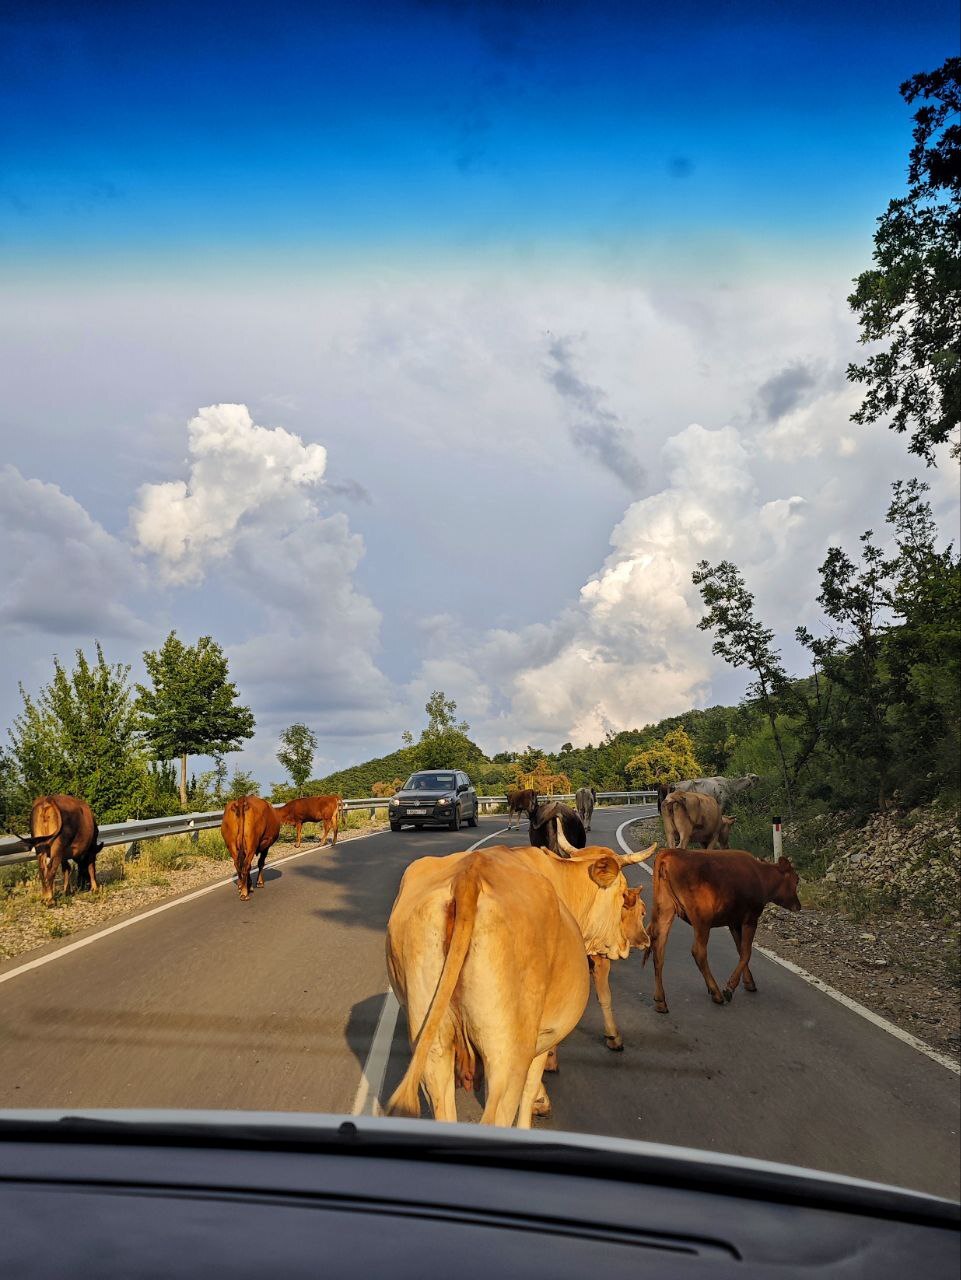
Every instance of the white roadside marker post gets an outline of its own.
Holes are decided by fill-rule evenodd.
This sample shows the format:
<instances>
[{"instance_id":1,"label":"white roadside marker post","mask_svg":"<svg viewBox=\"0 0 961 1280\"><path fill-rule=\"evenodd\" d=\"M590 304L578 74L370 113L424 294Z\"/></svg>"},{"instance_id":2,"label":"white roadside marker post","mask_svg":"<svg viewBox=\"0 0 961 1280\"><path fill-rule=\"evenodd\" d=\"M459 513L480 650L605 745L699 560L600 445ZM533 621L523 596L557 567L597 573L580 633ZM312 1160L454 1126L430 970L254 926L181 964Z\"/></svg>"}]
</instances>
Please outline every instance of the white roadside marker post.
<instances>
[{"instance_id":1,"label":"white roadside marker post","mask_svg":"<svg viewBox=\"0 0 961 1280\"><path fill-rule=\"evenodd\" d=\"M772 818L773 830L773 858L776 863L782 855L783 848L781 818L779 815Z\"/></svg>"}]
</instances>

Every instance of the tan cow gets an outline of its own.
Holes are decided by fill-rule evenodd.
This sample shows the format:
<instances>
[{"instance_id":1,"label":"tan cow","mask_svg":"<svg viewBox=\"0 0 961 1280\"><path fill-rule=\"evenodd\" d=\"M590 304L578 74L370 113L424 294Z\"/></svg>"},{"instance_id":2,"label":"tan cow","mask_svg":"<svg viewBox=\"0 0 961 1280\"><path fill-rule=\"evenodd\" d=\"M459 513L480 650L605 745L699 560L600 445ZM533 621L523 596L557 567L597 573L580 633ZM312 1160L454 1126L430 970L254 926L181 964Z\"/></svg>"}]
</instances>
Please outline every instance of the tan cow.
<instances>
[{"instance_id":1,"label":"tan cow","mask_svg":"<svg viewBox=\"0 0 961 1280\"><path fill-rule=\"evenodd\" d=\"M436 1119L456 1121L455 1078L471 1088L480 1055L488 1089L481 1123L530 1127L535 1099L545 1099L541 1079L548 1054L579 1022L590 990L585 952L613 959L626 958L632 945L644 947L643 904L636 890L630 890L620 868L650 856L655 850L623 857L601 848L580 852L577 860L552 858L538 849L497 847L435 858L420 858L406 869L388 922L387 964L393 990L406 1009L412 1044L417 1040L410 1066L388 1105L388 1113L419 1115L419 1089L423 1082Z\"/></svg>"},{"instance_id":2,"label":"tan cow","mask_svg":"<svg viewBox=\"0 0 961 1280\"><path fill-rule=\"evenodd\" d=\"M276 810L264 799L252 795L232 800L226 805L221 825L221 833L235 866L240 897L245 901L249 898L251 887L251 867L255 856L258 857L257 887L264 887L264 865L268 851L280 834L280 821Z\"/></svg>"},{"instance_id":3,"label":"tan cow","mask_svg":"<svg viewBox=\"0 0 961 1280\"><path fill-rule=\"evenodd\" d=\"M323 823L323 844L331 837L331 847L336 846L341 808L341 798L335 795L299 797L280 807L277 812L281 824L292 824L296 827L295 847L300 847L302 840L302 828L306 822Z\"/></svg>"},{"instance_id":4,"label":"tan cow","mask_svg":"<svg viewBox=\"0 0 961 1280\"><path fill-rule=\"evenodd\" d=\"M98 826L90 806L80 798L65 794L51 794L38 797L33 803L30 821L30 836L20 836L21 841L37 853L42 899L50 907L54 901L55 879L59 872L62 876L62 892L68 894L70 887L69 859L77 863L77 888L97 891L99 887L96 876L96 855L104 846L98 839Z\"/></svg>"},{"instance_id":5,"label":"tan cow","mask_svg":"<svg viewBox=\"0 0 961 1280\"><path fill-rule=\"evenodd\" d=\"M694 841L708 849L717 848L723 817L720 805L713 797L693 792L683 792L673 791L662 801L661 816L665 834L665 846L671 848L689 848Z\"/></svg>"}]
</instances>

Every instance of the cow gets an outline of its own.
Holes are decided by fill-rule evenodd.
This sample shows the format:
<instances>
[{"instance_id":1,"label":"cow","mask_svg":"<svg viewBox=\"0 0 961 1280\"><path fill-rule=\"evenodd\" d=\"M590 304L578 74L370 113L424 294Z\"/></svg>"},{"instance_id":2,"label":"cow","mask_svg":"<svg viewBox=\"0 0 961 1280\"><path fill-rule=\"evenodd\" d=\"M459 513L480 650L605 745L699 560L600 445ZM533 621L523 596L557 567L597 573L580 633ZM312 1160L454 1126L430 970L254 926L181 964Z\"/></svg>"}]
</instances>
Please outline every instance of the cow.
<instances>
[{"instance_id":1,"label":"cow","mask_svg":"<svg viewBox=\"0 0 961 1280\"><path fill-rule=\"evenodd\" d=\"M18 836L22 843L37 853L42 899L47 906L52 906L54 901L55 880L59 872L62 876L62 890L65 895L70 892L70 876L69 859L77 863L77 891L99 889L96 873L96 857L104 844L98 840L98 826L90 806L80 798L65 794L47 794L34 800L31 811L29 836Z\"/></svg>"},{"instance_id":2,"label":"cow","mask_svg":"<svg viewBox=\"0 0 961 1280\"><path fill-rule=\"evenodd\" d=\"M622 857L602 848L587 851L576 861L545 856L539 849L497 847L415 860L404 873L387 927L387 964L392 988L406 1011L414 1055L403 1079L386 1106L388 1114L420 1115L419 1090L423 1082L436 1120L456 1121L455 1080L472 1088L480 1056L487 1088L481 1123L530 1128L535 1100L543 1094L541 1079L548 1054L579 1022L589 994L588 952L614 959L626 957L632 945L644 946L643 905L636 890L629 890L621 868L655 852Z\"/></svg>"},{"instance_id":3,"label":"cow","mask_svg":"<svg viewBox=\"0 0 961 1280\"><path fill-rule=\"evenodd\" d=\"M694 792L675 792L667 796L662 805L661 814L665 837L665 845L669 848L691 848L694 841L708 850L718 847L720 833L724 818L719 804L712 797Z\"/></svg>"},{"instance_id":4,"label":"cow","mask_svg":"<svg viewBox=\"0 0 961 1280\"><path fill-rule=\"evenodd\" d=\"M584 825L576 811L561 801L541 801L530 815L529 837L532 846L547 849L562 857L569 857L586 847L587 839Z\"/></svg>"},{"instance_id":5,"label":"cow","mask_svg":"<svg viewBox=\"0 0 961 1280\"><path fill-rule=\"evenodd\" d=\"M666 785L662 783L658 783L656 788L657 794L657 810L660 815L663 803L669 794L674 791L674 784Z\"/></svg>"},{"instance_id":6,"label":"cow","mask_svg":"<svg viewBox=\"0 0 961 1280\"><path fill-rule=\"evenodd\" d=\"M235 867L240 898L247 901L251 890L251 868L255 855L258 859L257 887L264 887L264 866L268 852L280 834L280 823L278 812L265 800L257 796L250 795L227 802L221 824L221 833Z\"/></svg>"},{"instance_id":7,"label":"cow","mask_svg":"<svg viewBox=\"0 0 961 1280\"><path fill-rule=\"evenodd\" d=\"M659 849L653 867L653 903L650 929L651 947L644 960L653 952L655 975L655 1009L661 1013L668 1013L662 978L664 956L668 935L676 917L688 922L694 931L692 954L715 1005L729 1002L743 977L746 992L757 990L749 965L756 926L766 904L773 903L793 912L802 910L797 893L798 876L789 859L782 856L776 864L761 861L745 851L700 851ZM711 928L728 926L738 950L739 960L722 993L707 963L707 946Z\"/></svg>"},{"instance_id":8,"label":"cow","mask_svg":"<svg viewBox=\"0 0 961 1280\"><path fill-rule=\"evenodd\" d=\"M510 831L513 827L513 818L523 813L529 817L537 805L537 792L532 789L521 789L507 792L508 823L506 828Z\"/></svg>"},{"instance_id":9,"label":"cow","mask_svg":"<svg viewBox=\"0 0 961 1280\"><path fill-rule=\"evenodd\" d=\"M755 785L761 780L758 774L752 774L731 778L720 776L683 780L675 783L672 789L681 792L694 792L712 797L723 809L734 795Z\"/></svg>"},{"instance_id":10,"label":"cow","mask_svg":"<svg viewBox=\"0 0 961 1280\"><path fill-rule=\"evenodd\" d=\"M728 850L730 846L730 837L731 829L736 821L736 817L727 815L722 816L717 838L717 848L723 850Z\"/></svg>"},{"instance_id":11,"label":"cow","mask_svg":"<svg viewBox=\"0 0 961 1280\"><path fill-rule=\"evenodd\" d=\"M336 845L338 833L341 808L341 798L335 795L307 796L294 799L279 808L277 814L281 825L290 824L296 826L295 847L301 847L302 839L302 828L306 822L323 823L323 844L327 843L328 838L332 832L331 847Z\"/></svg>"},{"instance_id":12,"label":"cow","mask_svg":"<svg viewBox=\"0 0 961 1280\"><path fill-rule=\"evenodd\" d=\"M596 800L596 790L592 787L581 786L577 791L575 797L576 811L584 826L586 831L590 831L593 812Z\"/></svg>"}]
</instances>

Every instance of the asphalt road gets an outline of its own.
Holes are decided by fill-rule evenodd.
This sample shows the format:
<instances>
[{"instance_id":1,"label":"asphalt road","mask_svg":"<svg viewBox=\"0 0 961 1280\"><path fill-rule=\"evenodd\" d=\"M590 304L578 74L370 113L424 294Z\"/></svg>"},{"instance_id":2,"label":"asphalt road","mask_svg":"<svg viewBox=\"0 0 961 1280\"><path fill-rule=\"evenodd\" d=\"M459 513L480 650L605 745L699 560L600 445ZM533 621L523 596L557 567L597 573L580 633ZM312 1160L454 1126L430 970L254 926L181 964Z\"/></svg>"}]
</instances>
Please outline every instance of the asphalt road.
<instances>
[{"instance_id":1,"label":"asphalt road","mask_svg":"<svg viewBox=\"0 0 961 1280\"><path fill-rule=\"evenodd\" d=\"M467 847L502 828L503 819L484 818L478 830L387 833L314 850L267 871L267 885L244 904L227 885L0 983L0 1105L7 1107L193 1107L349 1113L364 1102L364 1070L385 1099L404 1070L408 1055L405 1018L381 1025L382 1061L370 1050L385 1003L384 927L402 870L416 856ZM714 1007L690 956L690 929L678 921L671 935L664 978L671 1014L655 1014L652 1002L653 973L636 956L613 967L614 1008L626 1046L622 1054L605 1049L599 1010L592 998L583 1022L561 1047L561 1073L546 1078L555 1113L542 1127L596 1132L765 1158L884 1181L955 1197L960 1194L958 1077L755 952L752 967L760 992ZM595 812L593 842L616 848L615 832L631 813L610 808ZM728 932L717 931L711 941L710 962L722 983L735 962ZM0 966L0 978L28 960L61 952L75 938ZM480 1115L475 1098L458 1093L461 1119ZM627 873L650 901L650 879L636 866ZM491 842L527 843L518 831Z\"/></svg>"}]
</instances>

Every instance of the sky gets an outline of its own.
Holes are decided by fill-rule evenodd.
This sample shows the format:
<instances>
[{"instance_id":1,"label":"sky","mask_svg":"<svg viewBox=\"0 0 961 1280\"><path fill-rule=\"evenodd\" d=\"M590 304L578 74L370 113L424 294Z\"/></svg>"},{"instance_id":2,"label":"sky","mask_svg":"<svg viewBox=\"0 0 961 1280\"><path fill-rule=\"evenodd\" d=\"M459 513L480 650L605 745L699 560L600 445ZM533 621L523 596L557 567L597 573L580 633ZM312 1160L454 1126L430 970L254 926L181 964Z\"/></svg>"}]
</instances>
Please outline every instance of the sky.
<instances>
[{"instance_id":1,"label":"sky","mask_svg":"<svg viewBox=\"0 0 961 1280\"><path fill-rule=\"evenodd\" d=\"M712 657L690 572L700 558L736 560L797 671L794 627L818 625L817 568L828 546L881 526L892 480L923 474L944 531L958 526L957 478L950 465L924 471L889 430L849 422L859 400L844 371L860 350L846 295L870 259L874 220L903 188L912 121L897 86L958 50L955 4L833 3L457 3L249 4L33 3L0 3L0 727L18 714L18 683L35 692L79 645L133 666L174 627L186 641L210 633L224 645L243 700L255 709L258 736L229 763L277 781L277 734L296 719L318 732L317 773L397 748L402 731L423 726L426 695L443 687L486 751L598 741L607 733L740 696L745 680Z\"/></svg>"}]
</instances>

